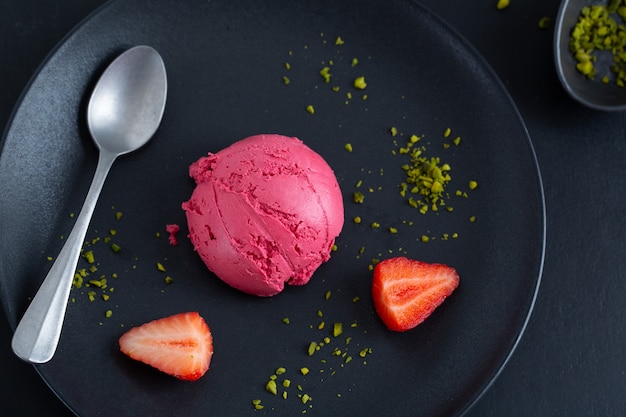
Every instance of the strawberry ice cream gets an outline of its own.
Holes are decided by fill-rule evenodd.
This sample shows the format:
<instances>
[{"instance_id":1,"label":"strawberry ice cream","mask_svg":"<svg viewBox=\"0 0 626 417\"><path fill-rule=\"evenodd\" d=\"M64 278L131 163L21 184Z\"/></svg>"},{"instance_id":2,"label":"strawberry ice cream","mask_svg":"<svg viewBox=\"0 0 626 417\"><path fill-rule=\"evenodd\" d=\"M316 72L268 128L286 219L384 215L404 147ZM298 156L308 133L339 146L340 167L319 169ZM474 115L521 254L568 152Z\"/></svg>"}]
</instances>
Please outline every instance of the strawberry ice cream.
<instances>
[{"instance_id":1,"label":"strawberry ice cream","mask_svg":"<svg viewBox=\"0 0 626 417\"><path fill-rule=\"evenodd\" d=\"M344 219L342 194L333 171L321 156L305 145L299 139L270 134L253 136L239 141L215 154L210 153L190 166L189 173L197 185L190 199L182 205L186 213L190 238L196 250L208 268L226 283L244 292L260 296L272 296L282 291L285 283L292 285L305 285L316 269L330 258L331 248L343 225Z\"/></svg>"}]
</instances>

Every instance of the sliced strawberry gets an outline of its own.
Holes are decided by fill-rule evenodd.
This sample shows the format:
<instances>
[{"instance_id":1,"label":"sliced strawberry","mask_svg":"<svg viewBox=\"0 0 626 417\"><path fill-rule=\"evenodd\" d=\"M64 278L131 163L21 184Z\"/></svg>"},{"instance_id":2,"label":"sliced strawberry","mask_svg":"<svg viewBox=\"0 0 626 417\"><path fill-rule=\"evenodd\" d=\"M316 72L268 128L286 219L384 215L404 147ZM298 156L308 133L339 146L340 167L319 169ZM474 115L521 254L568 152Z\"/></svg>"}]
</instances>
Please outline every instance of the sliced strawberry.
<instances>
[{"instance_id":1,"label":"sliced strawberry","mask_svg":"<svg viewBox=\"0 0 626 417\"><path fill-rule=\"evenodd\" d=\"M377 313L384 323L390 330L402 332L414 328L425 320L459 285L459 277L454 268L441 264L430 264L401 257L396 257L379 262L375 267L372 288L374 305Z\"/></svg>"},{"instance_id":2,"label":"sliced strawberry","mask_svg":"<svg viewBox=\"0 0 626 417\"><path fill-rule=\"evenodd\" d=\"M208 370L213 352L212 337L209 327L201 316L197 312L179 313L169 317L155 320L129 330L120 337L119 342L120 350L133 359L143 362L179 379L193 381L204 375Z\"/></svg>"}]
</instances>

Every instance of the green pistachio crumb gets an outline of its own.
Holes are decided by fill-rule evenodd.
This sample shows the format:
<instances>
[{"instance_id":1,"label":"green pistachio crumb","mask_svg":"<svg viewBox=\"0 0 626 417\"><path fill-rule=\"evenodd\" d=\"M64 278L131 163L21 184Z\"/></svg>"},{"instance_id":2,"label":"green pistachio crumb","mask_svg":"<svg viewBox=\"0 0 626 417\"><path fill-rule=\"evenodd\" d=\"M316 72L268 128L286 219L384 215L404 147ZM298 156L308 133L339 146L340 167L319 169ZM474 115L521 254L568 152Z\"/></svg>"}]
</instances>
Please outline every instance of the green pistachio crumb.
<instances>
[{"instance_id":1,"label":"green pistachio crumb","mask_svg":"<svg viewBox=\"0 0 626 417\"><path fill-rule=\"evenodd\" d=\"M165 279L164 278L166 284L172 284L174 281L172 277L168 276L166 276Z\"/></svg>"},{"instance_id":2,"label":"green pistachio crumb","mask_svg":"<svg viewBox=\"0 0 626 417\"><path fill-rule=\"evenodd\" d=\"M353 219L353 222L356 224L360 224L361 222L361 217L357 216L356 215Z\"/></svg>"},{"instance_id":3,"label":"green pistachio crumb","mask_svg":"<svg viewBox=\"0 0 626 417\"><path fill-rule=\"evenodd\" d=\"M331 295L331 291L329 290L327 291L326 291L325 295L325 299L328 300L330 299Z\"/></svg>"},{"instance_id":4,"label":"green pistachio crumb","mask_svg":"<svg viewBox=\"0 0 626 417\"><path fill-rule=\"evenodd\" d=\"M108 318L112 317L112 310L107 310L105 313L105 317Z\"/></svg>"},{"instance_id":5,"label":"green pistachio crumb","mask_svg":"<svg viewBox=\"0 0 626 417\"><path fill-rule=\"evenodd\" d=\"M290 387L291 383L292 382L288 379L284 379L282 383L283 387L288 388Z\"/></svg>"},{"instance_id":6,"label":"green pistachio crumb","mask_svg":"<svg viewBox=\"0 0 626 417\"><path fill-rule=\"evenodd\" d=\"M267 383L265 387L265 390L269 393L273 395L277 395L277 387L276 382L274 379L270 379Z\"/></svg>"},{"instance_id":7,"label":"green pistachio crumb","mask_svg":"<svg viewBox=\"0 0 626 417\"><path fill-rule=\"evenodd\" d=\"M375 229L380 227L380 224L377 222L373 222L370 224L371 228Z\"/></svg>"},{"instance_id":8,"label":"green pistachio crumb","mask_svg":"<svg viewBox=\"0 0 626 417\"><path fill-rule=\"evenodd\" d=\"M282 319L282 322L287 325L290 324L290 319L287 317L286 317Z\"/></svg>"},{"instance_id":9,"label":"green pistachio crumb","mask_svg":"<svg viewBox=\"0 0 626 417\"><path fill-rule=\"evenodd\" d=\"M261 410L265 407L261 404L261 400L259 399L254 399L253 401L252 399L252 404L255 410Z\"/></svg>"},{"instance_id":10,"label":"green pistachio crumb","mask_svg":"<svg viewBox=\"0 0 626 417\"><path fill-rule=\"evenodd\" d=\"M90 250L83 253L83 256L86 261L91 264L95 262L95 258L93 253L94 252Z\"/></svg>"},{"instance_id":11,"label":"green pistachio crumb","mask_svg":"<svg viewBox=\"0 0 626 417\"><path fill-rule=\"evenodd\" d=\"M510 1L508 0L498 0L496 6L498 10L502 10L508 7L510 3Z\"/></svg>"},{"instance_id":12,"label":"green pistachio crumb","mask_svg":"<svg viewBox=\"0 0 626 417\"><path fill-rule=\"evenodd\" d=\"M307 105L306 107L306 111L311 114L314 114L315 112L314 106L312 105Z\"/></svg>"},{"instance_id":13,"label":"green pistachio crumb","mask_svg":"<svg viewBox=\"0 0 626 417\"><path fill-rule=\"evenodd\" d=\"M312 356L315 352L316 351L318 346L317 342L313 341L309 344L307 351L308 355L308 356Z\"/></svg>"},{"instance_id":14,"label":"green pistachio crumb","mask_svg":"<svg viewBox=\"0 0 626 417\"><path fill-rule=\"evenodd\" d=\"M335 322L333 326L333 336L336 337L337 337L343 333L343 327L341 322Z\"/></svg>"},{"instance_id":15,"label":"green pistachio crumb","mask_svg":"<svg viewBox=\"0 0 626 417\"><path fill-rule=\"evenodd\" d=\"M338 45L343 45L345 43L343 39L339 36L338 36L335 41L335 45L340 46Z\"/></svg>"},{"instance_id":16,"label":"green pistachio crumb","mask_svg":"<svg viewBox=\"0 0 626 417\"><path fill-rule=\"evenodd\" d=\"M307 367L303 367L299 369L301 370L300 371L303 376L306 376L310 371Z\"/></svg>"},{"instance_id":17,"label":"green pistachio crumb","mask_svg":"<svg viewBox=\"0 0 626 417\"><path fill-rule=\"evenodd\" d=\"M365 82L365 78L364 76L360 76L355 79L353 84L355 88L363 90L364 89L367 87L367 83Z\"/></svg>"},{"instance_id":18,"label":"green pistachio crumb","mask_svg":"<svg viewBox=\"0 0 626 417\"><path fill-rule=\"evenodd\" d=\"M398 232L397 228L393 227L390 227L389 230L390 233L393 234L397 234Z\"/></svg>"},{"instance_id":19,"label":"green pistachio crumb","mask_svg":"<svg viewBox=\"0 0 626 417\"><path fill-rule=\"evenodd\" d=\"M162 263L158 262L156 264L157 269L162 272L165 272L166 270L166 269Z\"/></svg>"},{"instance_id":20,"label":"green pistachio crumb","mask_svg":"<svg viewBox=\"0 0 626 417\"><path fill-rule=\"evenodd\" d=\"M543 17L539 19L538 25L539 29L545 30L549 28L551 26L552 20L550 17L546 16Z\"/></svg>"},{"instance_id":21,"label":"green pistachio crumb","mask_svg":"<svg viewBox=\"0 0 626 417\"><path fill-rule=\"evenodd\" d=\"M118 212L115 213L115 216L116 220L120 220L123 216L123 213L118 211Z\"/></svg>"},{"instance_id":22,"label":"green pistachio crumb","mask_svg":"<svg viewBox=\"0 0 626 417\"><path fill-rule=\"evenodd\" d=\"M283 76L282 81L283 79L283 84L288 85L290 84L290 78L286 76Z\"/></svg>"},{"instance_id":23,"label":"green pistachio crumb","mask_svg":"<svg viewBox=\"0 0 626 417\"><path fill-rule=\"evenodd\" d=\"M113 243L112 245L111 243L111 248L114 253L119 253L121 250L122 249L121 246L115 243Z\"/></svg>"},{"instance_id":24,"label":"green pistachio crumb","mask_svg":"<svg viewBox=\"0 0 626 417\"><path fill-rule=\"evenodd\" d=\"M325 83L330 83L331 76L333 76L330 73L330 67L326 66L328 67L323 67L319 72L322 77L323 78Z\"/></svg>"},{"instance_id":25,"label":"green pistachio crumb","mask_svg":"<svg viewBox=\"0 0 626 417\"><path fill-rule=\"evenodd\" d=\"M350 143L346 143L344 147L346 151L351 152L353 151L353 148L351 144Z\"/></svg>"}]
</instances>

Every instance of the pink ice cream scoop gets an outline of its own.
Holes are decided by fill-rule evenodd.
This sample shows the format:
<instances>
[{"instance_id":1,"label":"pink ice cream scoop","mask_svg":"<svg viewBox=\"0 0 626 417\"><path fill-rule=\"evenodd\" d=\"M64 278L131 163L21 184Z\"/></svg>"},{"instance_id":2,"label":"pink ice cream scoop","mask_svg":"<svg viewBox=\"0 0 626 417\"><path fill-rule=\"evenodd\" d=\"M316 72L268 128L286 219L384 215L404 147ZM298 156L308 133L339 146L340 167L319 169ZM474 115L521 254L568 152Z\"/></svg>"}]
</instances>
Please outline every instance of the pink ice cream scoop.
<instances>
[{"instance_id":1,"label":"pink ice cream scoop","mask_svg":"<svg viewBox=\"0 0 626 417\"><path fill-rule=\"evenodd\" d=\"M316 269L330 258L331 248L343 225L344 217L342 194L333 171L321 156L295 138L269 134L249 137L237 142L215 154L210 153L190 166L189 173L197 185L190 199L182 205L186 213L190 239L206 266L221 279L233 287L250 294L261 296L272 296L282 291L285 283L292 285L305 285Z\"/></svg>"}]
</instances>

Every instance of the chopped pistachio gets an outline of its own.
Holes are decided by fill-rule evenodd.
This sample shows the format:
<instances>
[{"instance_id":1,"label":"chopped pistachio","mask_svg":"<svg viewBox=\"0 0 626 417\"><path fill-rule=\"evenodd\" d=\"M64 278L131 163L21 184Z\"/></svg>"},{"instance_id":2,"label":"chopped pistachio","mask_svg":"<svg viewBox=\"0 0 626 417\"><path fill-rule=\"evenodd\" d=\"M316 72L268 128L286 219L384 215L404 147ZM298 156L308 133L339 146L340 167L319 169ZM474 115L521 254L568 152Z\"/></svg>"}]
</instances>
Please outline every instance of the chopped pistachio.
<instances>
[{"instance_id":1,"label":"chopped pistachio","mask_svg":"<svg viewBox=\"0 0 626 417\"><path fill-rule=\"evenodd\" d=\"M331 76L333 76L330 73L330 67L326 66L328 67L324 67L320 70L320 74L326 83L330 83Z\"/></svg>"},{"instance_id":2,"label":"chopped pistachio","mask_svg":"<svg viewBox=\"0 0 626 417\"><path fill-rule=\"evenodd\" d=\"M365 78L364 76L360 76L355 79L353 84L355 88L360 89L364 89L367 87L367 83L365 82Z\"/></svg>"},{"instance_id":3,"label":"chopped pistachio","mask_svg":"<svg viewBox=\"0 0 626 417\"><path fill-rule=\"evenodd\" d=\"M276 395L277 395L277 387L276 382L274 379L270 379L267 383L265 387L266 391L271 394Z\"/></svg>"},{"instance_id":4,"label":"chopped pistachio","mask_svg":"<svg viewBox=\"0 0 626 417\"><path fill-rule=\"evenodd\" d=\"M300 371L303 376L305 376L310 372L308 368L307 367L304 367L300 368Z\"/></svg>"},{"instance_id":5,"label":"chopped pistachio","mask_svg":"<svg viewBox=\"0 0 626 417\"><path fill-rule=\"evenodd\" d=\"M335 322L333 326L333 336L336 337L337 337L343 333L343 329L342 324L341 322Z\"/></svg>"},{"instance_id":6,"label":"chopped pistachio","mask_svg":"<svg viewBox=\"0 0 626 417\"><path fill-rule=\"evenodd\" d=\"M83 253L83 256L86 261L91 264L95 262L95 258L93 253L94 252L90 250Z\"/></svg>"},{"instance_id":7,"label":"chopped pistachio","mask_svg":"<svg viewBox=\"0 0 626 417\"><path fill-rule=\"evenodd\" d=\"M540 19L538 23L538 27L543 30L547 29L550 27L552 20L550 17L546 16L545 16L541 18Z\"/></svg>"},{"instance_id":8,"label":"chopped pistachio","mask_svg":"<svg viewBox=\"0 0 626 417\"><path fill-rule=\"evenodd\" d=\"M498 10L502 10L508 7L510 3L509 0L498 0L496 6Z\"/></svg>"},{"instance_id":9,"label":"chopped pistachio","mask_svg":"<svg viewBox=\"0 0 626 417\"><path fill-rule=\"evenodd\" d=\"M350 143L346 143L344 147L346 151L351 152L353 151L353 148L351 144Z\"/></svg>"},{"instance_id":10,"label":"chopped pistachio","mask_svg":"<svg viewBox=\"0 0 626 417\"><path fill-rule=\"evenodd\" d=\"M306 111L311 114L314 114L315 112L314 106L312 105L307 105L306 107Z\"/></svg>"}]
</instances>

